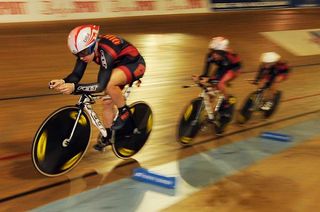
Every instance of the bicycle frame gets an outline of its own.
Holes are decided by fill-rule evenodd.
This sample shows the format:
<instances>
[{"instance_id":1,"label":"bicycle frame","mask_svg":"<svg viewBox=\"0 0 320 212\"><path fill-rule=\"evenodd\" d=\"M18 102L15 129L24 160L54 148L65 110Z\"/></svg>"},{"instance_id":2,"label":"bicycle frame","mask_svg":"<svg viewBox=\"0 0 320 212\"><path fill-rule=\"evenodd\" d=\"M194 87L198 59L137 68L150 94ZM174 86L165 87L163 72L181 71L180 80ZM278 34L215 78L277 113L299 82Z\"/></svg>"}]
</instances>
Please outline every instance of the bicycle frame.
<instances>
[{"instance_id":1,"label":"bicycle frame","mask_svg":"<svg viewBox=\"0 0 320 212\"><path fill-rule=\"evenodd\" d=\"M92 105L93 104L94 104L96 100L104 98L105 99L110 99L112 98L108 95L98 95L86 94L82 94L79 99L77 106L79 107L79 111L74 125L70 135L69 138L64 139L63 144L62 142L63 147L67 147L68 146L76 128L78 122L83 111L84 110L88 113L90 117L92 122L98 129L102 135L102 136L107 137L107 131L104 126L102 122L99 118L95 111L93 110ZM129 96L131 92L132 85L129 85L124 91L123 95L126 100ZM115 119L116 119L118 115L118 111L115 117Z\"/></svg>"},{"instance_id":2,"label":"bicycle frame","mask_svg":"<svg viewBox=\"0 0 320 212\"><path fill-rule=\"evenodd\" d=\"M263 100L263 97L264 89L258 89L257 92L257 94L253 101L254 103L253 108L252 106L252 111L257 111L258 108L260 108Z\"/></svg>"},{"instance_id":3,"label":"bicycle frame","mask_svg":"<svg viewBox=\"0 0 320 212\"><path fill-rule=\"evenodd\" d=\"M199 96L203 98L204 99L203 104L204 102L205 109L208 115L209 120L212 121L213 121L215 117L215 113L219 110L224 99L224 97L220 91L209 86L198 85L202 88L202 91ZM218 96L216 107L215 105L214 111L212 108L210 99L210 95L217 99ZM200 115L200 110L197 115L196 114L197 120Z\"/></svg>"}]
</instances>

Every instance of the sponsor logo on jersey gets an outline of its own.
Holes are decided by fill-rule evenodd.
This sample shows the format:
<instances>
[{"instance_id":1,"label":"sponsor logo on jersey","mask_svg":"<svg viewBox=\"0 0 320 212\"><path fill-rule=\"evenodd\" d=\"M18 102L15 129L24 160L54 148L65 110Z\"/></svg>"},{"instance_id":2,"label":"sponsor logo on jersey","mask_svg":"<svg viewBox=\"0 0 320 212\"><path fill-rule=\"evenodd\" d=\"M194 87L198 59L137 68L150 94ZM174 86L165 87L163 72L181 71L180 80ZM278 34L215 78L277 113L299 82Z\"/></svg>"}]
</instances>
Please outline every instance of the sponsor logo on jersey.
<instances>
[{"instance_id":1,"label":"sponsor logo on jersey","mask_svg":"<svg viewBox=\"0 0 320 212\"><path fill-rule=\"evenodd\" d=\"M103 50L100 50L101 56L101 63L104 68L107 69L108 65L107 67L107 61L105 57L104 52Z\"/></svg>"},{"instance_id":2,"label":"sponsor logo on jersey","mask_svg":"<svg viewBox=\"0 0 320 212\"><path fill-rule=\"evenodd\" d=\"M77 89L77 91L85 91L89 92L96 91L98 87L98 85L93 85L91 86L79 86Z\"/></svg>"}]
</instances>

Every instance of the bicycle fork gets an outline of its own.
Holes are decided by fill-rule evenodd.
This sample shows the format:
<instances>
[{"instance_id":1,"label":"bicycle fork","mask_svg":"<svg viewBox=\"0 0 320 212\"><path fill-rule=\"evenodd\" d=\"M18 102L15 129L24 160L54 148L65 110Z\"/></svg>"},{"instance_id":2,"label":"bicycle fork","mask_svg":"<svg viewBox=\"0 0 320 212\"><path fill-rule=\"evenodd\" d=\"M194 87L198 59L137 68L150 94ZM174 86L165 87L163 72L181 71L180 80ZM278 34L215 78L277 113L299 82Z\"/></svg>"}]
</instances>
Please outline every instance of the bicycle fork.
<instances>
[{"instance_id":1,"label":"bicycle fork","mask_svg":"<svg viewBox=\"0 0 320 212\"><path fill-rule=\"evenodd\" d=\"M93 110L91 105L89 104L85 104L84 107L81 107L81 105L73 127L70 135L69 138L64 139L61 146L66 147L69 145L74 133L81 115L83 111L83 108L89 115L93 124L98 128L102 135L102 136L107 137L107 132L102 123L99 119L97 115Z\"/></svg>"},{"instance_id":2,"label":"bicycle fork","mask_svg":"<svg viewBox=\"0 0 320 212\"><path fill-rule=\"evenodd\" d=\"M77 124L79 120L83 110L82 109L81 107L78 112L78 113L75 123L73 127L70 135L69 138L67 138L63 140L62 145L63 147L67 147L70 143L72 137L76 128Z\"/></svg>"}]
</instances>

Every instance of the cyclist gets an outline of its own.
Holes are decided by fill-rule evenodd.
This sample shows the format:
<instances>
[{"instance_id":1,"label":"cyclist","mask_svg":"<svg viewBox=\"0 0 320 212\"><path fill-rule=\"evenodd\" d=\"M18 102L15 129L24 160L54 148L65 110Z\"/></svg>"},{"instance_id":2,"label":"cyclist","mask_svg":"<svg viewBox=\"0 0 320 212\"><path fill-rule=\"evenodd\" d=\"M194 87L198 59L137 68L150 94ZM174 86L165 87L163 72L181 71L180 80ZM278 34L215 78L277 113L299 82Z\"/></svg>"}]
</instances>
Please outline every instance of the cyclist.
<instances>
[{"instance_id":1,"label":"cyclist","mask_svg":"<svg viewBox=\"0 0 320 212\"><path fill-rule=\"evenodd\" d=\"M266 52L261 54L260 59L261 64L260 64L258 72L254 81L253 80L253 84L257 84L259 88L266 88L266 90L264 98L268 100L262 105L261 109L264 110L270 110L273 105L273 100L278 90L279 84L288 78L289 68L286 62L280 61L281 57L278 53L274 52Z\"/></svg>"},{"instance_id":2,"label":"cyclist","mask_svg":"<svg viewBox=\"0 0 320 212\"><path fill-rule=\"evenodd\" d=\"M122 94L122 88L126 85L141 78L144 74L145 70L145 62L136 47L121 37L114 35L99 35L99 31L100 27L96 25L83 25L75 28L69 33L68 40L68 46L70 50L76 57L76 61L74 69L66 78L62 79L50 80L49 87L64 94L95 93L105 91L111 98L103 100L103 119L108 135L107 137L101 137L93 147L97 150L102 151L104 147L110 144L110 140L112 136L112 130L117 130L122 128L131 115L128 107ZM79 83L86 69L88 63L93 61L100 66L97 79L97 82L84 84ZM114 105L118 108L118 115L115 121L113 120L115 116Z\"/></svg>"},{"instance_id":3,"label":"cyclist","mask_svg":"<svg viewBox=\"0 0 320 212\"><path fill-rule=\"evenodd\" d=\"M241 70L241 62L239 56L232 51L229 47L229 40L223 37L213 37L209 44L209 51L206 57L205 66L202 75L193 75L192 78L196 81L200 80L201 84L213 80L218 80L217 88L221 91L224 96L225 100L229 99L230 95L227 91L227 84L238 76ZM209 78L210 67L211 69L211 64L215 64L217 67L214 73ZM223 104L227 107L229 105L229 101L225 101L226 104Z\"/></svg>"},{"instance_id":4,"label":"cyclist","mask_svg":"<svg viewBox=\"0 0 320 212\"><path fill-rule=\"evenodd\" d=\"M202 75L193 75L192 77L194 81L199 81L202 83L217 81L217 89L220 90L224 98L222 103L220 107L221 108L220 121L215 122L216 128L216 135L220 136L223 132L225 127L231 120L232 115L235 102L235 98L227 92L227 85L238 76L241 70L241 62L239 56L235 53L229 48L229 40L223 37L213 37L209 43L209 51L206 56L205 65ZM209 75L211 71L211 65L216 64L216 68L213 74Z\"/></svg>"}]
</instances>

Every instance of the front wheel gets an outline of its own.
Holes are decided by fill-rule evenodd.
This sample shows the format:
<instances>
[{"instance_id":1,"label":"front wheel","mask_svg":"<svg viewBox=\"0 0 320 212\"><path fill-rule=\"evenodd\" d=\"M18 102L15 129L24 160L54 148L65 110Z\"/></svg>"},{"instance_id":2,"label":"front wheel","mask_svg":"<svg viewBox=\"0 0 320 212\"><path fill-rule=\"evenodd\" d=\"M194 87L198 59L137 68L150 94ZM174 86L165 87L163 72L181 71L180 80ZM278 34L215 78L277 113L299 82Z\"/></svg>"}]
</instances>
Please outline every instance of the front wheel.
<instances>
[{"instance_id":1,"label":"front wheel","mask_svg":"<svg viewBox=\"0 0 320 212\"><path fill-rule=\"evenodd\" d=\"M271 110L267 110L264 112L264 116L265 118L269 118L273 115L277 108L280 102L281 96L282 96L282 92L281 91L277 91L277 92L274 97L273 102L273 106L269 109Z\"/></svg>"},{"instance_id":2,"label":"front wheel","mask_svg":"<svg viewBox=\"0 0 320 212\"><path fill-rule=\"evenodd\" d=\"M237 114L237 115L236 119L239 124L243 124L250 120L251 117L253 112L254 112L254 105L257 97L257 93L256 92L252 92L247 98L244 104L240 110Z\"/></svg>"},{"instance_id":3,"label":"front wheel","mask_svg":"<svg viewBox=\"0 0 320 212\"><path fill-rule=\"evenodd\" d=\"M181 117L179 122L177 136L177 140L180 144L185 145L191 145L193 138L196 136L200 129L202 124L205 119L206 112L205 111L204 100L201 96L197 98L193 99L190 103L184 110Z\"/></svg>"},{"instance_id":4,"label":"front wheel","mask_svg":"<svg viewBox=\"0 0 320 212\"><path fill-rule=\"evenodd\" d=\"M67 106L57 110L47 117L38 130L34 138L32 146L32 160L35 167L41 174L50 177L58 176L66 173L76 166L80 161L84 155L87 149L90 137L91 130L90 125L90 121L87 115L76 106ZM81 112L72 137L68 140L75 125L79 112Z\"/></svg>"}]
</instances>

